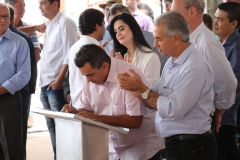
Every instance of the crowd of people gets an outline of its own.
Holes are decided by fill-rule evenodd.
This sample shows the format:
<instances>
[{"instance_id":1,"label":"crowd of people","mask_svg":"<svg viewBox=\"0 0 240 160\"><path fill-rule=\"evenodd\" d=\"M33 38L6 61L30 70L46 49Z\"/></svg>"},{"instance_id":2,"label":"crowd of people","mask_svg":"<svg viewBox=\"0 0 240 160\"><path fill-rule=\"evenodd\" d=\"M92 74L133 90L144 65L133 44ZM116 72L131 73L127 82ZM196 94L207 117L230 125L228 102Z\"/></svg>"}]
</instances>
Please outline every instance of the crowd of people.
<instances>
[{"instance_id":1,"label":"crowd of people","mask_svg":"<svg viewBox=\"0 0 240 160\"><path fill-rule=\"evenodd\" d=\"M164 159L173 160L240 160L239 148L240 138L240 112L238 108L240 104L240 0L228 0L218 4L214 18L204 13L205 5L204 0L163 0L164 13L154 18L151 8L138 0L106 0L96 4L100 10L89 4L89 8L82 12L79 17L79 24L80 38L78 37L76 25L70 18L60 12L60 0L38 0L41 13L46 19L45 24L35 25L29 25L21 20L25 12L25 0L5 0L5 3L0 3L0 123L0 160L26 160L27 126L31 96L35 92L37 76L37 72L40 72L39 83L41 90L40 99L44 108L52 111L72 113L81 116L99 121L113 126L129 128L129 132L126 136L109 130L109 160L160 160ZM57 159L55 123L54 119L46 117L46 121L51 140L55 160ZM37 32L45 33L43 47L38 41ZM40 59L40 67L37 71L37 64Z\"/></svg>"}]
</instances>

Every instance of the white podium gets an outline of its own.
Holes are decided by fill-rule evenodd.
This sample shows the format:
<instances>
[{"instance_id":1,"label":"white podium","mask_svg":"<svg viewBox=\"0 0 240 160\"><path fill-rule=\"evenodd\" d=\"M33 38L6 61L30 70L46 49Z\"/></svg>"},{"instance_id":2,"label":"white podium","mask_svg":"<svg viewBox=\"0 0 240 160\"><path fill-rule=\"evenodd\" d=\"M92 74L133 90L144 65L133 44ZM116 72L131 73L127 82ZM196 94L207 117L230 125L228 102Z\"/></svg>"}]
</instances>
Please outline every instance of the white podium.
<instances>
[{"instance_id":1,"label":"white podium","mask_svg":"<svg viewBox=\"0 0 240 160\"><path fill-rule=\"evenodd\" d=\"M69 113L55 112L47 110L35 108L33 112L52 118L54 118L55 122L56 137L56 141L57 159L60 160L109 160L108 134L109 129L120 133L127 134L128 130L123 128L115 127L102 123L86 118Z\"/></svg>"}]
</instances>

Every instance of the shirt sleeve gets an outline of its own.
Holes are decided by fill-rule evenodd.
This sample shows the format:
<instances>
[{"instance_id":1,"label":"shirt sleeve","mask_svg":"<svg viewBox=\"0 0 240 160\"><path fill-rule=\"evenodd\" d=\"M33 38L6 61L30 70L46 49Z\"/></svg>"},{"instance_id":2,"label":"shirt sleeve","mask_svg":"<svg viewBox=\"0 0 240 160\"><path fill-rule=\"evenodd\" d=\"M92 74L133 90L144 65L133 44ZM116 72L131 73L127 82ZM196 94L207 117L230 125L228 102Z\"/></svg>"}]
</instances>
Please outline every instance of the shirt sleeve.
<instances>
[{"instance_id":1,"label":"shirt sleeve","mask_svg":"<svg viewBox=\"0 0 240 160\"><path fill-rule=\"evenodd\" d=\"M235 47L232 53L232 55L230 61L231 66L236 78L238 83L237 88L237 93L239 93L240 91L240 83L239 85L240 81L240 47L236 48Z\"/></svg>"},{"instance_id":2,"label":"shirt sleeve","mask_svg":"<svg viewBox=\"0 0 240 160\"><path fill-rule=\"evenodd\" d=\"M33 32L29 37L33 43L34 45L34 49L37 50L41 51L41 49L40 44L38 40L37 33L35 32Z\"/></svg>"},{"instance_id":3,"label":"shirt sleeve","mask_svg":"<svg viewBox=\"0 0 240 160\"><path fill-rule=\"evenodd\" d=\"M80 106L76 106L75 108L78 108L90 111L94 111L93 110L89 102L89 100L87 94L86 87L83 87L83 88L80 94ZM83 86L86 86L86 82L85 85Z\"/></svg>"},{"instance_id":4,"label":"shirt sleeve","mask_svg":"<svg viewBox=\"0 0 240 160\"><path fill-rule=\"evenodd\" d=\"M193 69L187 68L183 73L176 84L173 88L164 87L164 92L169 93L171 93L167 96L162 96L160 95L157 100L157 107L159 116L163 118L169 118L173 120L178 119L182 117L194 107L195 107L201 94L203 88L206 83L206 78L202 77L206 77L205 72L201 71L196 70L198 69Z\"/></svg>"},{"instance_id":5,"label":"shirt sleeve","mask_svg":"<svg viewBox=\"0 0 240 160\"><path fill-rule=\"evenodd\" d=\"M222 46L218 46L216 43L210 42L211 43L207 43L205 49L205 53L207 53L208 57L207 56L210 65L212 69L214 75L214 79L215 101L215 106L216 108L221 110L230 108L234 103L235 101L237 83L236 79L229 62L226 57L225 54L224 48ZM215 52L217 54L212 54Z\"/></svg>"},{"instance_id":6,"label":"shirt sleeve","mask_svg":"<svg viewBox=\"0 0 240 160\"><path fill-rule=\"evenodd\" d=\"M132 95L129 91L125 91L125 101L126 109L126 113L131 116L138 116L145 115L146 113L146 109L142 102L136 97Z\"/></svg>"},{"instance_id":7,"label":"shirt sleeve","mask_svg":"<svg viewBox=\"0 0 240 160\"><path fill-rule=\"evenodd\" d=\"M63 32L62 30L63 36L62 35L63 39L63 52L64 60L63 64L68 64L68 53L72 45L76 42L78 38L77 37L77 29L73 21L72 23L70 20L66 20L66 21L63 25Z\"/></svg>"},{"instance_id":8,"label":"shirt sleeve","mask_svg":"<svg viewBox=\"0 0 240 160\"><path fill-rule=\"evenodd\" d=\"M12 77L3 83L2 86L8 90L11 94L13 94L21 89L29 82L31 74L30 57L30 53L29 48L27 42L23 39L22 39L16 54L16 74Z\"/></svg>"},{"instance_id":9,"label":"shirt sleeve","mask_svg":"<svg viewBox=\"0 0 240 160\"><path fill-rule=\"evenodd\" d=\"M153 88L157 83L160 77L161 63L159 58L157 54L155 52L148 61L144 71L144 75L148 84L149 88Z\"/></svg>"}]
</instances>

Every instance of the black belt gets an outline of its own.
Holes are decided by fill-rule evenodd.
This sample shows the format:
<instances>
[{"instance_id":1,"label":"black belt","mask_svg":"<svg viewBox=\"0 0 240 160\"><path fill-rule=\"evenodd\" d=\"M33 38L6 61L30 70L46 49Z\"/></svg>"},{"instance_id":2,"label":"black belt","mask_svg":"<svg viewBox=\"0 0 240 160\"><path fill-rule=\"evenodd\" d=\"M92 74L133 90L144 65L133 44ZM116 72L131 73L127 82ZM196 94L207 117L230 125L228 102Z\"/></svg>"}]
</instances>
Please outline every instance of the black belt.
<instances>
[{"instance_id":1,"label":"black belt","mask_svg":"<svg viewBox=\"0 0 240 160\"><path fill-rule=\"evenodd\" d=\"M2 100L8 97L13 96L12 94L8 92L9 93L0 94L0 100Z\"/></svg>"},{"instance_id":2,"label":"black belt","mask_svg":"<svg viewBox=\"0 0 240 160\"><path fill-rule=\"evenodd\" d=\"M208 135L211 134L212 131L210 130L202 134L182 134L176 135L169 137L165 138L165 142L168 143L175 143L179 141L186 140L188 140L200 138Z\"/></svg>"}]
</instances>

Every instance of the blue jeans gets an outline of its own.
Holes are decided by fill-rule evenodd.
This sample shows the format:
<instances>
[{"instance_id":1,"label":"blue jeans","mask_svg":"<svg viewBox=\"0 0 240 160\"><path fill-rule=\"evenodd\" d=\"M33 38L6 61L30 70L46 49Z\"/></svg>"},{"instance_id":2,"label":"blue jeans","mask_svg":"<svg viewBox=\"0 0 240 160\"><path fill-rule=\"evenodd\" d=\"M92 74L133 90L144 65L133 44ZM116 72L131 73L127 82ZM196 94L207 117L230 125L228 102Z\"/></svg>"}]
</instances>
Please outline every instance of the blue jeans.
<instances>
[{"instance_id":1,"label":"blue jeans","mask_svg":"<svg viewBox=\"0 0 240 160\"><path fill-rule=\"evenodd\" d=\"M55 90L47 90L48 86L44 86L46 87L42 87L41 90L40 99L43 105L43 108L46 109L53 111L60 111L67 102L65 100L64 96L63 89ZM47 125L49 131L52 145L54 153L54 159L56 160L56 141L55 128L55 124L54 119L46 117L45 116Z\"/></svg>"}]
</instances>

